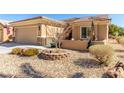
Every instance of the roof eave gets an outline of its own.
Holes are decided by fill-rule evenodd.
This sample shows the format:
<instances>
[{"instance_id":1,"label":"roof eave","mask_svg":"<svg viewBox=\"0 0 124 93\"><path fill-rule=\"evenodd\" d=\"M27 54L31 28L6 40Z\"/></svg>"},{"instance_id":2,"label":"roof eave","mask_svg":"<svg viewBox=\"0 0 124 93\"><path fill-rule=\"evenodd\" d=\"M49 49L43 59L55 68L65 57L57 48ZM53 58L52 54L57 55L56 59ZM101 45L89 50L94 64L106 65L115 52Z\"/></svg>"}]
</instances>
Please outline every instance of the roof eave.
<instances>
[{"instance_id":1,"label":"roof eave","mask_svg":"<svg viewBox=\"0 0 124 93\"><path fill-rule=\"evenodd\" d=\"M21 22L26 21L38 19L43 19L41 18L48 20L52 22L54 22L61 25L66 25L66 23L62 21L60 21L46 17L42 16L37 16L39 17L30 18L18 21L10 22L10 24Z\"/></svg>"}]
</instances>

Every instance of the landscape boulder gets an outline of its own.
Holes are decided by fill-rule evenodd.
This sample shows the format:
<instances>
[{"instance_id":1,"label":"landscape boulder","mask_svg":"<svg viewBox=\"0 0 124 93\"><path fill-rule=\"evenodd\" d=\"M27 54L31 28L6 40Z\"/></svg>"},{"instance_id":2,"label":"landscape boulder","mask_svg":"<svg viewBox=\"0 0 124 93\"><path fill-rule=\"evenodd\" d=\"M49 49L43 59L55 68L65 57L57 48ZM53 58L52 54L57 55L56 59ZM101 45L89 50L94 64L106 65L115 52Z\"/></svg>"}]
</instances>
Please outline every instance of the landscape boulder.
<instances>
[{"instance_id":1,"label":"landscape boulder","mask_svg":"<svg viewBox=\"0 0 124 93\"><path fill-rule=\"evenodd\" d=\"M107 70L109 71L106 72L106 76L109 78L124 78L124 63L120 62L118 62L115 66Z\"/></svg>"}]
</instances>

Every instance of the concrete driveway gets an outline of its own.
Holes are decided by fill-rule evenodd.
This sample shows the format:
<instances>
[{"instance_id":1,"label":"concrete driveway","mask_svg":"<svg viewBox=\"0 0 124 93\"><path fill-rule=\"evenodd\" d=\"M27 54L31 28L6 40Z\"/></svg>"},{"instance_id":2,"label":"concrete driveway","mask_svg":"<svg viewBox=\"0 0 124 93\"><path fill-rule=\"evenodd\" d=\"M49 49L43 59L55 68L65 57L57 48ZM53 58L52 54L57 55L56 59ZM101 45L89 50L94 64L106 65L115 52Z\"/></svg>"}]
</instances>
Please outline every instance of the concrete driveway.
<instances>
[{"instance_id":1,"label":"concrete driveway","mask_svg":"<svg viewBox=\"0 0 124 93\"><path fill-rule=\"evenodd\" d=\"M13 48L34 48L45 49L47 48L43 46L33 45L22 44L16 43L3 43L5 44L0 44L0 54L3 54L10 53Z\"/></svg>"}]
</instances>

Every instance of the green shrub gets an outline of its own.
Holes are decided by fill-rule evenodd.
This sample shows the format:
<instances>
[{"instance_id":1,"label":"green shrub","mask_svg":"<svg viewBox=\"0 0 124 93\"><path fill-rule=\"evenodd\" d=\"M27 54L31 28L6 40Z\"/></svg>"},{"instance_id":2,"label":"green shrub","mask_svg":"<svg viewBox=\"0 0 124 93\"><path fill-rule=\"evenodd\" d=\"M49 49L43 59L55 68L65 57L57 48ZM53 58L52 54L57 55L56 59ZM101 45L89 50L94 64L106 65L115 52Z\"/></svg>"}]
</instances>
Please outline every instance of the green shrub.
<instances>
[{"instance_id":1,"label":"green shrub","mask_svg":"<svg viewBox=\"0 0 124 93\"><path fill-rule=\"evenodd\" d=\"M39 53L38 49L34 48L27 48L29 49L24 49L22 55L27 56L33 56L38 54Z\"/></svg>"},{"instance_id":2,"label":"green shrub","mask_svg":"<svg viewBox=\"0 0 124 93\"><path fill-rule=\"evenodd\" d=\"M12 49L11 53L13 54L20 55L22 54L23 49L21 48L16 48Z\"/></svg>"},{"instance_id":3,"label":"green shrub","mask_svg":"<svg viewBox=\"0 0 124 93\"><path fill-rule=\"evenodd\" d=\"M99 64L103 64L107 66L113 61L114 52L113 48L107 45L94 45L89 48L89 52L97 59Z\"/></svg>"}]
</instances>

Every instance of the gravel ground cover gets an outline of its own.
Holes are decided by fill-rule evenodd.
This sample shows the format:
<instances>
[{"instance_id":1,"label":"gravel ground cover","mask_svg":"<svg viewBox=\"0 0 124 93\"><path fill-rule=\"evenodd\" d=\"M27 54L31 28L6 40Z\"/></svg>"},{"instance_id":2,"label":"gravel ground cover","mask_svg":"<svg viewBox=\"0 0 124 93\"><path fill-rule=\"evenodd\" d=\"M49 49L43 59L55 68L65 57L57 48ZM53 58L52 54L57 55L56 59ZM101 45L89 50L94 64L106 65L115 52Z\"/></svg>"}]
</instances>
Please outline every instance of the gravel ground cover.
<instances>
[{"instance_id":1,"label":"gravel ground cover","mask_svg":"<svg viewBox=\"0 0 124 93\"><path fill-rule=\"evenodd\" d=\"M116 63L111 64L109 67L101 66L98 65L96 60L90 55L88 51L78 51L62 49L65 50L71 54L72 55L68 58L60 60L49 60L39 59L38 56L28 57L23 57L15 55L7 54L0 54L0 77L2 77L7 78L5 77L12 78L10 77L15 78L85 78L99 78L104 77L104 74L108 69L109 68L115 64ZM116 62L119 61L123 62L124 60L124 49L120 44L114 43L108 44L113 47L116 53L115 56L115 60Z\"/></svg>"},{"instance_id":2,"label":"gravel ground cover","mask_svg":"<svg viewBox=\"0 0 124 93\"><path fill-rule=\"evenodd\" d=\"M94 78L98 77L102 77L102 76L108 68L109 67L104 67L100 66L97 64L95 59L87 52L74 51L70 50L65 50L72 54L69 58L61 60L55 60L53 61L40 59L36 56L32 57L21 57L16 55L6 54L0 54L0 76L11 77L21 77L25 78L32 77L52 78L62 78L81 77L85 77L89 78L90 77ZM29 65L26 65L27 64ZM75 76L76 75L78 76Z\"/></svg>"}]
</instances>

